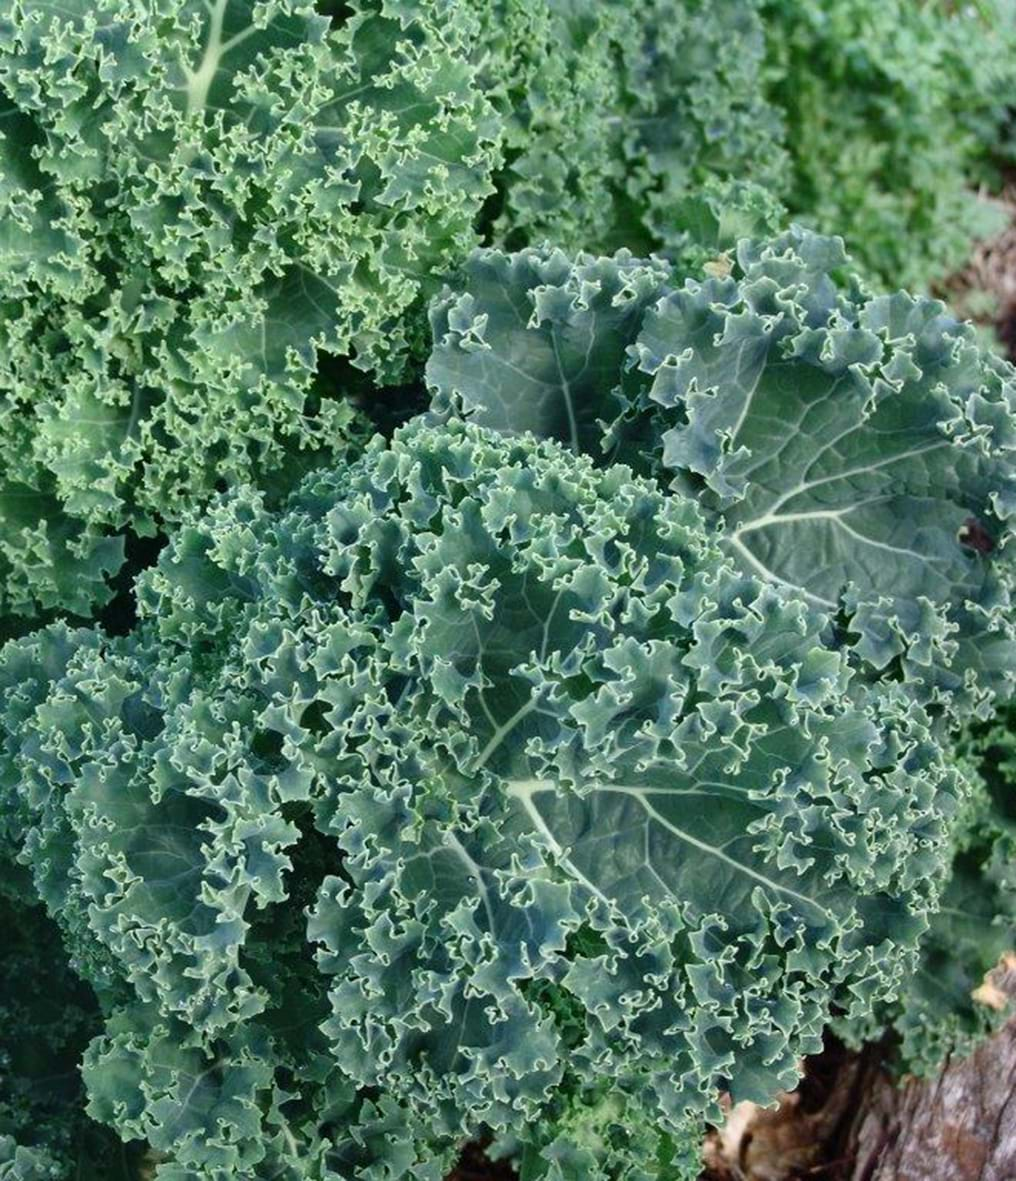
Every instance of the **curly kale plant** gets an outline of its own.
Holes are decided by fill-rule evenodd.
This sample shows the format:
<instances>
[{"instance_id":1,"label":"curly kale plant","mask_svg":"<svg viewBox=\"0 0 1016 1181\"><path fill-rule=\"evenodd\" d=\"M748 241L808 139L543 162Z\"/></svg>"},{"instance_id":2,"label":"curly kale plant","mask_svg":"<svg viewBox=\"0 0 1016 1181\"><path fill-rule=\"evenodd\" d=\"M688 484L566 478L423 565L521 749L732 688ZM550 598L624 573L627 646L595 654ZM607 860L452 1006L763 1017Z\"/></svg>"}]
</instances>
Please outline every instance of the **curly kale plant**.
<instances>
[{"instance_id":1,"label":"curly kale plant","mask_svg":"<svg viewBox=\"0 0 1016 1181\"><path fill-rule=\"evenodd\" d=\"M973 157L971 129L992 125L1003 56L991 45L1000 23L908 4L869 25L843 0L827 23L812 8L755 0L656 0L644 5L505 0L364 0L349 5L306 0L14 1L0 19L0 395L0 612L8 619L54 612L89 617L110 598L126 540L170 527L219 489L249 480L280 496L308 466L332 460L363 433L348 393L368 385L349 365L386 384L415 379L424 349L422 303L481 238L512 247L549 238L569 250L659 249L686 272L722 260L738 238L776 232L784 207L819 228L845 231L879 282L921 281L952 260L973 231L965 191ZM889 48L889 28L906 30L903 52ZM879 150L866 138L877 115Z\"/></svg>"},{"instance_id":2,"label":"curly kale plant","mask_svg":"<svg viewBox=\"0 0 1016 1181\"><path fill-rule=\"evenodd\" d=\"M570 260L558 251L478 252L468 266L463 291L448 291L431 311L436 345L428 368L438 421L454 410L505 433L553 437L606 463L620 456L676 492L691 493L716 528L719 547L743 569L831 614L858 690L890 680L936 715L935 733L947 743L951 723L990 716L993 701L1012 697L1015 633L1011 523L1016 497L1016 382L1011 367L978 350L973 331L952 319L939 302L902 295L870 297L851 274L841 242L796 231L768 244L742 243L731 275L674 287L664 264L619 256ZM950 833L952 867L915 971L893 1004L880 1002L859 1021L838 1019L836 1027L854 1041L894 1024L907 1068L932 1070L946 1052L963 1052L1000 1017L978 990L986 974L1013 945L1013 761L1004 754L1013 736L1003 723L976 722L951 759L970 784Z\"/></svg>"},{"instance_id":3,"label":"curly kale plant","mask_svg":"<svg viewBox=\"0 0 1016 1181\"><path fill-rule=\"evenodd\" d=\"M406 313L474 241L473 228L496 156L494 114L477 89L464 49L471 25L455 4L357 3L333 29L308 0L67 0L15 0L0 17L0 262L4 278L0 329L0 613L30 612L41 606L82 614L109 597L107 577L122 561L124 527L143 533L208 499L216 487L254 478L281 485L303 453L332 453L350 429L350 407L314 378L320 352L345 356L385 377L398 374L409 346Z\"/></svg>"},{"instance_id":4,"label":"curly kale plant","mask_svg":"<svg viewBox=\"0 0 1016 1181\"><path fill-rule=\"evenodd\" d=\"M1016 379L936 300L868 291L837 239L779 227L785 205L809 224L845 232L878 287L927 282L975 232L966 182L999 116L992 94L1003 68L988 7L767 0L536 0L11 0L0 27L0 638L69 615L0 648L0 925L16 930L0 972L0 1177L199 1181L441 1181L467 1139L516 1162L524 1181L685 1181L696 1174L701 1128L725 1099L770 1102L833 1019L854 1035L888 1021L918 1069L991 1027L977 994L1013 934L1012 732L998 712L1016 688ZM97 612L130 582L137 614L104 631ZM165 547L155 565L131 581L146 537ZM434 345L421 383L428 297Z\"/></svg>"},{"instance_id":5,"label":"curly kale plant","mask_svg":"<svg viewBox=\"0 0 1016 1181\"><path fill-rule=\"evenodd\" d=\"M125 638L56 625L6 647L0 672L5 743L0 798L25 865L106 1007L106 1030L88 1049L84 1071L91 1115L166 1155L158 1178L440 1178L462 1140L485 1133L527 1159L528 1176L640 1178L651 1165L676 1178L694 1167L686 1147L720 1092L764 1102L794 1080L800 1056L816 1047L832 1001L857 1017L904 979L935 899L964 782L944 761L924 710L899 684L859 685L832 619L786 586L736 569L692 499L560 446L455 423L404 428L389 447L377 439L360 462L311 476L281 511L248 490L185 524L137 589L142 621Z\"/></svg>"},{"instance_id":6,"label":"curly kale plant","mask_svg":"<svg viewBox=\"0 0 1016 1181\"><path fill-rule=\"evenodd\" d=\"M783 210L817 231L842 233L866 275L882 288L926 286L964 264L973 238L999 224L999 214L974 191L989 176L1013 82L1014 22L1006 0L966 5L896 0L649 0L637 5L612 0L594 5L570 0L470 0L482 23L476 54L483 85L505 122L506 162L498 173L491 243L515 249L549 240L566 251L659 250L689 269L699 264L703 212L723 223L721 233L707 234L716 254L733 246L737 237L777 231Z\"/></svg>"}]
</instances>

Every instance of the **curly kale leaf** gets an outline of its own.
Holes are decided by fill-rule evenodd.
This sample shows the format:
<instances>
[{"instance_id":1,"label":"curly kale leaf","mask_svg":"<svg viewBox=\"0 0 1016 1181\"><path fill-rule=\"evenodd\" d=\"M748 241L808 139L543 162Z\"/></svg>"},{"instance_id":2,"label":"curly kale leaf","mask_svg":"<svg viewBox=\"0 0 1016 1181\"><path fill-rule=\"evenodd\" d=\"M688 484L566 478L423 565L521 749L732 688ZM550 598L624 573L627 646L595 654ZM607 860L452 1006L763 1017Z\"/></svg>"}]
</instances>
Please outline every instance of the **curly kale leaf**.
<instances>
[{"instance_id":1,"label":"curly kale leaf","mask_svg":"<svg viewBox=\"0 0 1016 1181\"><path fill-rule=\"evenodd\" d=\"M692 500L529 435L516 439L453 420L438 429L414 424L351 465L313 475L281 510L246 492L189 521L137 587L142 622L125 638L56 626L6 646L0 673L7 755L0 769L0 801L46 903L112 973L109 1022L85 1058L91 1114L164 1153L160 1179L300 1176L439 1178L464 1138L487 1133L517 1153L520 1127L533 1174L559 1178L569 1160L603 1177L644 1167L646 1152L681 1176L696 1124L721 1092L762 1101L794 1081L800 1055L815 1047L833 998L857 1016L906 977L935 899L963 782L947 765L920 705L891 686L854 693L847 654L832 641L827 619L802 597L733 566ZM617 1110L637 1112L659 1135L626 1137L609 1129Z\"/></svg>"},{"instance_id":2,"label":"curly kale leaf","mask_svg":"<svg viewBox=\"0 0 1016 1181\"><path fill-rule=\"evenodd\" d=\"M481 22L476 55L483 87L504 120L506 164L495 176L500 198L489 229L492 240L516 247L549 239L564 250L612 251L620 247L647 252L658 247L686 261L696 260L698 217L686 204L705 183L751 180L727 187L722 203L746 210L779 203L767 191L778 193L787 170L779 111L765 98L761 74L766 42L756 0L650 0L636 7L614 0L598 4L520 0L468 0Z\"/></svg>"},{"instance_id":3,"label":"curly kale leaf","mask_svg":"<svg viewBox=\"0 0 1016 1181\"><path fill-rule=\"evenodd\" d=\"M354 428L354 410L316 373L321 355L348 357L388 381L403 368L420 297L474 242L473 221L489 189L499 127L465 56L472 26L465 13L438 1L411 6L364 2L333 28L308 0L178 0L140 3L18 0L0 20L0 257L5 283L0 333L0 612L54 609L84 615L111 595L106 581L122 560L122 530L145 533L203 503L223 485L256 479L280 493L313 461L339 453Z\"/></svg>"},{"instance_id":4,"label":"curly kale leaf","mask_svg":"<svg viewBox=\"0 0 1016 1181\"><path fill-rule=\"evenodd\" d=\"M855 1044L890 1027L896 1032L898 1066L907 1073L929 1075L939 1070L946 1056L964 1056L1012 1015L1012 1005L993 982L992 972L1016 953L1016 714L1009 706L988 722L971 727L958 741L956 758L971 782L971 791L953 827L953 852L950 876L942 894L941 904L922 940L918 970L904 982L895 1004L880 1005L860 1021L835 1023L836 1031Z\"/></svg>"},{"instance_id":5,"label":"curly kale leaf","mask_svg":"<svg viewBox=\"0 0 1016 1181\"><path fill-rule=\"evenodd\" d=\"M640 367L654 376L649 398L677 412L679 423L663 436L663 466L702 479L704 501L722 516L726 544L748 567L800 591L827 610L846 609L858 654L879 669L901 658L905 677L950 702L992 686L1004 696L1012 691L1013 647L1011 520L1016 504L1016 385L1011 367L979 349L972 329L952 318L940 302L899 294L869 298L835 293L831 277L848 263L838 242L795 233L765 246L739 250L739 279L687 286L650 311L638 346Z\"/></svg>"},{"instance_id":6,"label":"curly kale leaf","mask_svg":"<svg viewBox=\"0 0 1016 1181\"><path fill-rule=\"evenodd\" d=\"M619 459L693 494L720 532L721 546L744 570L795 593L838 619L855 664L876 679L898 673L922 699L955 712L990 711L990 694L1011 692L1015 665L1011 520L1016 501L1016 383L1011 366L979 349L972 329L955 321L937 301L906 295L870 296L852 274L841 241L796 230L772 241L741 242L730 274L674 286L655 263L640 263L630 257L567 259L544 250L507 256L491 250L475 253L457 291L446 291L431 308L434 347L427 371L438 413L450 405L496 429L554 437L603 461Z\"/></svg>"}]
</instances>

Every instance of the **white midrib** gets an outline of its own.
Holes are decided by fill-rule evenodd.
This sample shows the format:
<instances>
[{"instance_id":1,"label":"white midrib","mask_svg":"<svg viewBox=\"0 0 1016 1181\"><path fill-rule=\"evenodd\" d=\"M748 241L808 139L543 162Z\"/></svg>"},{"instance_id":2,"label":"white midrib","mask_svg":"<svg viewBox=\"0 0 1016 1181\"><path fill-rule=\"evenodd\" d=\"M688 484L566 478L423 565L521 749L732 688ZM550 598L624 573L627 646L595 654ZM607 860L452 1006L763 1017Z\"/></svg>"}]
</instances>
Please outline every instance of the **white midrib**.
<instances>
[{"instance_id":1,"label":"white midrib","mask_svg":"<svg viewBox=\"0 0 1016 1181\"><path fill-rule=\"evenodd\" d=\"M591 790L627 795L637 800L649 817L673 834L676 838L721 861L736 872L743 874L780 894L792 898L828 917L828 912L813 899L771 879L731 857L721 849L697 838L674 824L656 810L648 800L654 790L629 785L606 783L597 785ZM611 901L579 871L555 837L533 802L533 797L541 792L556 791L558 786L550 780L528 779L507 781L507 790L510 797L519 801L536 828L547 838L555 855L588 889L605 901ZM664 794L666 789L656 789Z\"/></svg>"},{"instance_id":2,"label":"white midrib","mask_svg":"<svg viewBox=\"0 0 1016 1181\"><path fill-rule=\"evenodd\" d=\"M533 795L542 790L554 790L554 785L548 781L534 780L507 780L506 784L508 795L521 803L534 826L546 839L555 855L563 866L583 885L595 896L599 898L613 910L614 903L580 871L570 859L564 849L556 839L532 801Z\"/></svg>"},{"instance_id":3,"label":"white midrib","mask_svg":"<svg viewBox=\"0 0 1016 1181\"><path fill-rule=\"evenodd\" d=\"M445 839L445 844L460 860L475 883L479 891L486 915L490 934L495 935L494 916L490 902L489 891L482 869L465 848L454 832L447 832Z\"/></svg>"},{"instance_id":4,"label":"white midrib","mask_svg":"<svg viewBox=\"0 0 1016 1181\"><path fill-rule=\"evenodd\" d=\"M765 365L759 365L750 389L745 390L745 397L738 417L729 433L731 446L736 443L737 437L743 427L755 398L761 378L765 369ZM738 351L735 374L739 374L742 359L746 350L753 345L757 345L757 340L744 341Z\"/></svg>"},{"instance_id":5,"label":"white midrib","mask_svg":"<svg viewBox=\"0 0 1016 1181\"><path fill-rule=\"evenodd\" d=\"M740 539L736 534L723 539L724 543L736 550L739 554L749 565L753 569L768 581L795 591L799 593L808 601L824 608L836 609L837 604L808 590L800 584L792 582L779 576L762 562Z\"/></svg>"},{"instance_id":6,"label":"white midrib","mask_svg":"<svg viewBox=\"0 0 1016 1181\"><path fill-rule=\"evenodd\" d=\"M746 534L770 527L811 520L828 520L863 544L895 554L907 554L922 561L929 561L928 557L905 547L891 546L857 532L842 519L846 514L886 497L874 497L832 510L827 509L785 513L779 513L780 508L795 497L820 485L871 472L909 458L951 445L947 439L929 445L893 455L873 463L839 472L811 481L804 481L783 493L763 514L738 526L724 541L733 548L759 573L774 583L798 590L809 600L824 607L835 609L836 603L810 592L804 586L782 578L763 563L760 558L745 545L742 539Z\"/></svg>"},{"instance_id":7,"label":"white midrib","mask_svg":"<svg viewBox=\"0 0 1016 1181\"><path fill-rule=\"evenodd\" d=\"M477 760L472 769L474 774L482 769L496 751L507 734L525 717L537 708L539 698L535 695L528 699L507 719L497 727L480 753Z\"/></svg>"},{"instance_id":8,"label":"white midrib","mask_svg":"<svg viewBox=\"0 0 1016 1181\"><path fill-rule=\"evenodd\" d=\"M431 860L440 853L451 852L461 863L476 886L487 917L488 928L493 935L495 931L494 915L490 900L490 890L485 879L484 870L473 858L455 833L449 830L444 835L442 844L435 845L429 849L405 856L402 860L405 865L420 860Z\"/></svg>"},{"instance_id":9,"label":"white midrib","mask_svg":"<svg viewBox=\"0 0 1016 1181\"><path fill-rule=\"evenodd\" d=\"M209 1066L195 1075L189 1088L178 1104L182 1109L186 1109L201 1083L206 1078L219 1068L222 1064L221 1060L217 1056Z\"/></svg>"},{"instance_id":10,"label":"white midrib","mask_svg":"<svg viewBox=\"0 0 1016 1181\"><path fill-rule=\"evenodd\" d=\"M766 516L775 519L786 519L776 516L784 505L796 496L827 483L846 480L857 475L864 475L912 457L950 446L950 440L943 440L925 446L894 454L869 464L843 470L809 481L803 481L785 492L768 508ZM755 522L747 522L740 531L754 526Z\"/></svg>"},{"instance_id":11,"label":"white midrib","mask_svg":"<svg viewBox=\"0 0 1016 1181\"><path fill-rule=\"evenodd\" d=\"M222 59L227 53L256 31L252 25L224 42L222 38L224 21L229 0L215 0L214 4L205 3L210 19L208 36L203 57L196 69L192 71L184 64L183 69L187 84L187 114L203 110L207 104L209 91Z\"/></svg>"},{"instance_id":12,"label":"white midrib","mask_svg":"<svg viewBox=\"0 0 1016 1181\"><path fill-rule=\"evenodd\" d=\"M560 382L569 425L570 441L572 449L576 454L580 453L579 440L572 393L570 383L565 375L558 347L556 333L552 332L551 337L552 345Z\"/></svg>"},{"instance_id":13,"label":"white midrib","mask_svg":"<svg viewBox=\"0 0 1016 1181\"><path fill-rule=\"evenodd\" d=\"M834 510L824 509L782 514L769 512L738 527L732 535L739 536L773 525L811 520L830 520L839 521L845 514L885 498L878 497Z\"/></svg>"},{"instance_id":14,"label":"white midrib","mask_svg":"<svg viewBox=\"0 0 1016 1181\"><path fill-rule=\"evenodd\" d=\"M770 526L812 520L828 520L861 543L894 554L907 554L921 561L933 561L928 556L903 546L893 546L862 534L848 524L843 518L849 514L869 505L885 500L888 497L879 496L834 510L816 510L783 514L766 514L738 528L732 536L735 540L747 533Z\"/></svg>"}]
</instances>

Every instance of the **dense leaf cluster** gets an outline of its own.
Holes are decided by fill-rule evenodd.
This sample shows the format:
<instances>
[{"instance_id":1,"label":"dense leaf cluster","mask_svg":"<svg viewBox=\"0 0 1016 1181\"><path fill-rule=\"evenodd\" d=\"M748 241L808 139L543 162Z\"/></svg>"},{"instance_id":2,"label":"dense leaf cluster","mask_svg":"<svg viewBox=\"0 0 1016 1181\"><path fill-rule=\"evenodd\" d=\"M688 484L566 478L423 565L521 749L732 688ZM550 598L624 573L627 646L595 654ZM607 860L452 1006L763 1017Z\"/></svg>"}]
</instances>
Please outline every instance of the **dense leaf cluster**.
<instances>
[{"instance_id":1,"label":"dense leaf cluster","mask_svg":"<svg viewBox=\"0 0 1016 1181\"><path fill-rule=\"evenodd\" d=\"M795 231L764 246L742 243L728 276L674 286L665 266L629 257L569 259L559 251L481 252L470 258L459 291L448 290L431 308L435 346L426 371L435 393L434 418L458 412L503 432L552 437L605 462L620 458L695 500L720 527L720 545L746 573L760 574L834 616L859 682L898 677L939 719L940 737L970 714L982 718L950 755L970 785L951 832L951 876L922 948L920 965L895 1005L879 1004L859 1022L838 1018L836 1027L854 1041L895 1023L909 1069L932 1070L947 1051L960 1052L1007 1013L982 999L982 979L1015 943L1012 822L1014 805L1011 714L992 715L992 701L1012 699L1015 626L1010 528L1016 493L1013 373L1008 365L980 352L973 329L956 322L938 301L904 295L870 296L851 275L840 243Z\"/></svg>"},{"instance_id":2,"label":"dense leaf cluster","mask_svg":"<svg viewBox=\"0 0 1016 1181\"><path fill-rule=\"evenodd\" d=\"M321 353L347 356L380 374L397 375L411 346L412 320L404 315L475 240L473 223L490 186L497 128L462 50L469 26L444 4L364 5L334 29L308 0L178 0L141 3L19 0L0 21L0 253L5 288L0 313L0 609L9 614L39 606L86 614L110 595L106 579L122 562L122 530L148 534L225 485L252 478L283 488L316 450L334 454L353 427L351 406L315 376Z\"/></svg>"},{"instance_id":3,"label":"dense leaf cluster","mask_svg":"<svg viewBox=\"0 0 1016 1181\"><path fill-rule=\"evenodd\" d=\"M469 1139L514 1162L523 1181L683 1181L697 1174L702 1126L729 1100L770 1101L830 1024L855 1041L893 1027L903 1064L920 1071L969 1046L1002 1018L984 976L1016 943L1015 672L1016 374L935 299L912 294L957 261L982 220L969 182L984 178L1004 114L995 95L1011 68L1000 0L974 6L714 0L353 0L14 0L0 16L0 633L0 750L0 1085L0 1180L7 1181L441 1181Z\"/></svg>"},{"instance_id":4,"label":"dense leaf cluster","mask_svg":"<svg viewBox=\"0 0 1016 1181\"><path fill-rule=\"evenodd\" d=\"M722 546L740 566L840 616L855 666L879 675L896 666L920 699L956 713L1013 688L1016 630L1011 563L990 558L1004 547L1016 505L1016 391L1010 366L979 349L972 329L955 321L939 301L906 295L869 296L850 273L841 241L795 231L763 244L742 242L729 276L674 285L663 264L617 257L569 259L559 251L479 252L467 263L461 290L447 291L431 310L435 347L426 372L436 394L434 414L461 413L498 430L560 439L575 451L625 463L695 497L709 518L722 525Z\"/></svg>"},{"instance_id":5,"label":"dense leaf cluster","mask_svg":"<svg viewBox=\"0 0 1016 1181\"><path fill-rule=\"evenodd\" d=\"M961 1057L1012 1016L1011 1007L993 979L995 970L1012 956L1016 941L1016 719L1011 705L964 735L952 756L972 787L960 814L953 822L953 850L950 876L939 905L922 940L918 968L893 1003L879 1003L861 1021L836 1018L833 1028L852 1045L883 1037L887 1026L895 1030L894 1049L902 1069L915 1074L933 1074L948 1056Z\"/></svg>"},{"instance_id":6,"label":"dense leaf cluster","mask_svg":"<svg viewBox=\"0 0 1016 1181\"><path fill-rule=\"evenodd\" d=\"M725 216L737 226L730 240L778 219L780 206L767 191L780 192L787 166L780 111L766 99L761 82L765 42L756 0L652 0L637 7L617 0L602 4L531 4L521 0L473 0L482 22L481 80L505 121L505 164L497 179L502 200L492 228L496 238L518 246L548 238L563 249L609 251L622 246L641 251L662 248L679 255L702 240L698 221L703 185L711 184Z\"/></svg>"},{"instance_id":7,"label":"dense leaf cluster","mask_svg":"<svg viewBox=\"0 0 1016 1181\"><path fill-rule=\"evenodd\" d=\"M675 259L694 263L702 234L714 241L710 219L719 213L722 249L737 237L774 229L781 202L790 215L815 229L841 233L867 276L883 288L926 286L965 262L972 238L1004 220L975 194L970 180L986 178L1013 85L1014 23L1009 0L966 5L889 0L649 0L636 6L617 0L599 4L474 0L483 17L483 79L499 111L508 111L505 167L497 179L502 199L494 229L509 248L549 241L567 251L662 250Z\"/></svg>"},{"instance_id":8,"label":"dense leaf cluster","mask_svg":"<svg viewBox=\"0 0 1016 1181\"><path fill-rule=\"evenodd\" d=\"M976 182L990 180L994 154L1006 154L1006 110L1016 74L1016 11L1009 0L979 0L974 4L893 0L875 4L860 0L761 0L761 15L766 34L766 93L782 117L790 165L779 193L792 214L813 228L840 233L868 276L883 289L925 288L966 264L972 239L1002 227L1007 219L979 197Z\"/></svg>"},{"instance_id":9,"label":"dense leaf cluster","mask_svg":"<svg viewBox=\"0 0 1016 1181\"><path fill-rule=\"evenodd\" d=\"M166 1155L159 1178L442 1176L463 1140L482 1133L527 1162L528 1176L635 1177L649 1155L677 1175L694 1165L686 1147L721 1092L762 1102L789 1084L832 1013L857 1028L877 1004L919 984L917 947L949 881L950 858L976 838L973 776L945 757L946 728L1007 692L1014 665L1007 522L1013 491L1012 376L932 301L866 295L848 275L840 243L797 232L763 246L744 243L731 276L675 287L664 263L483 252L433 308L432 417L372 442L361 459L311 473L281 508L248 487L182 524L136 590L140 623L125 637L56 624L5 648L0 675L6 738L0 781L7 834L105 1012L83 1064L91 1115ZM750 533L775 535L758 551Z\"/></svg>"},{"instance_id":10,"label":"dense leaf cluster","mask_svg":"<svg viewBox=\"0 0 1016 1181\"><path fill-rule=\"evenodd\" d=\"M786 209L815 229L840 231L879 285L924 284L960 260L984 212L966 187L984 140L993 138L1007 76L1002 17L900 2L874 11L862 0L808 6L751 0L656 0L642 5L463 0L312 5L311 0L177 0L158 2L17 0L0 21L0 263L6 280L0 316L0 608L6 616L61 612L86 616L112 596L127 537L152 535L225 486L250 479L281 495L299 473L362 439L371 383L413 380L425 348L422 303L481 238L514 248L548 239L568 251L663 251L684 270L698 268L742 237L775 233Z\"/></svg>"}]
</instances>

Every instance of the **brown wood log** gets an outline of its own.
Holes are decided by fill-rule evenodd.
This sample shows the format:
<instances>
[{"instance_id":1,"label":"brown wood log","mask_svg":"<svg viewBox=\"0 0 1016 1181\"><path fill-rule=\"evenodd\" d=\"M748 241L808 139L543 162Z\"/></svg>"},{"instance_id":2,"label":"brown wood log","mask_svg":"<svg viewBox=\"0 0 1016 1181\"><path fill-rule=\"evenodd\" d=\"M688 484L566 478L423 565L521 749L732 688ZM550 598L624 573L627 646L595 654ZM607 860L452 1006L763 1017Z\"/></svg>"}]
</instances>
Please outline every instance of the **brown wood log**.
<instances>
[{"instance_id":1,"label":"brown wood log","mask_svg":"<svg viewBox=\"0 0 1016 1181\"><path fill-rule=\"evenodd\" d=\"M947 1060L937 1077L925 1080L909 1079L897 1088L881 1077L864 1097L864 1105L850 1131L852 1166L848 1181L1016 1181L1016 1020L1010 1020L997 1034L986 1041L967 1059ZM1016 956L991 986L999 988L999 996L1016 995Z\"/></svg>"}]
</instances>

